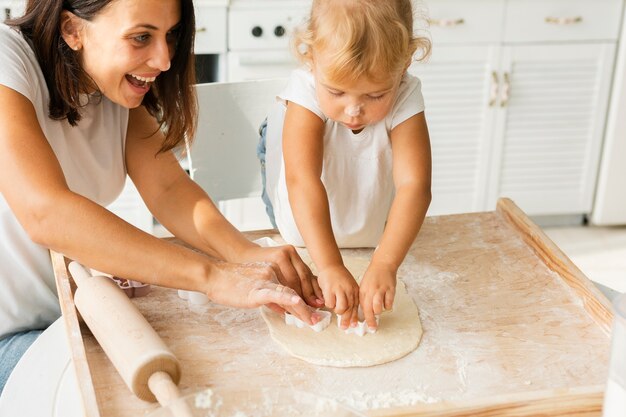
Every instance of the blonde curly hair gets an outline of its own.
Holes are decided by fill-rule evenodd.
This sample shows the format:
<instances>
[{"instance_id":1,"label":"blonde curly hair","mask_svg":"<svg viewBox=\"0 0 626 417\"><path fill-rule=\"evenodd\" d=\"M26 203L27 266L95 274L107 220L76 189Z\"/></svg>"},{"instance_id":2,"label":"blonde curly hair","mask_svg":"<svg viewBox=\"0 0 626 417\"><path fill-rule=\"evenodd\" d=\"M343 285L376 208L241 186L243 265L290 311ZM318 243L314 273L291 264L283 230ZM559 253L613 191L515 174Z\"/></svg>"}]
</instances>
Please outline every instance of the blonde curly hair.
<instances>
[{"instance_id":1,"label":"blonde curly hair","mask_svg":"<svg viewBox=\"0 0 626 417\"><path fill-rule=\"evenodd\" d=\"M411 0L314 0L309 18L303 27L296 30L293 44L296 55L302 63L312 68L316 54L324 54L331 64L324 68L325 76L329 81L340 82L351 80L364 76L372 80L379 81L403 74L412 61L425 59L431 52L431 40L425 36L415 36L413 28L414 18Z\"/></svg>"}]
</instances>

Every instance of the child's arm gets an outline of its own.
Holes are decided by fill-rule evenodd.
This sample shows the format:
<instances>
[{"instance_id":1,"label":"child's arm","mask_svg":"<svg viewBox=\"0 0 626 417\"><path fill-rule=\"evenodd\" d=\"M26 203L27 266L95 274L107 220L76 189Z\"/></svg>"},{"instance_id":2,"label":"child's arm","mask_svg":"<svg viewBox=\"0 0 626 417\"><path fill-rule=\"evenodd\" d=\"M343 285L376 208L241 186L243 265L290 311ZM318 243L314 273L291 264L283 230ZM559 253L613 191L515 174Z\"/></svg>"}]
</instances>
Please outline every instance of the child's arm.
<instances>
[{"instance_id":1,"label":"child's arm","mask_svg":"<svg viewBox=\"0 0 626 417\"><path fill-rule=\"evenodd\" d=\"M344 265L331 227L329 204L326 191L321 179L324 147L323 143L324 123L318 116L302 106L288 102L283 130L283 150L287 188L291 207L297 227L318 270L318 281L323 293L325 305L343 316L341 326L345 328L352 324L357 324L359 286Z\"/></svg>"},{"instance_id":2,"label":"child's arm","mask_svg":"<svg viewBox=\"0 0 626 417\"><path fill-rule=\"evenodd\" d=\"M410 118L394 128L391 133L391 141L393 160L393 176L396 193L387 220L386 226L380 242L372 257L371 262L362 280L360 290L360 303L369 328L376 328L375 315L392 308L395 292L397 270L404 259L422 224L431 200L431 156L429 136L424 113L422 112Z\"/></svg>"}]
</instances>

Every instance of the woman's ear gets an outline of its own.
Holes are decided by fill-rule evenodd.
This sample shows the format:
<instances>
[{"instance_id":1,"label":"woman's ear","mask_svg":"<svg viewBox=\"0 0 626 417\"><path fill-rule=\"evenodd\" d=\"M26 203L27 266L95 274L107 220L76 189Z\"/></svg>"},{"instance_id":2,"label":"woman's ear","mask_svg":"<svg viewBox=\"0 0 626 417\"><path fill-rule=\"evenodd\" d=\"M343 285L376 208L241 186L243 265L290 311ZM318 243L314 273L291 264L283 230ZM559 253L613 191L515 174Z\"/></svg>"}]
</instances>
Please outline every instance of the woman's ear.
<instances>
[{"instance_id":1,"label":"woman's ear","mask_svg":"<svg viewBox=\"0 0 626 417\"><path fill-rule=\"evenodd\" d=\"M83 46L82 41L80 28L82 26L79 18L71 12L64 10L61 15L60 24L60 32L61 36L69 47L73 50L76 51L80 50Z\"/></svg>"}]
</instances>

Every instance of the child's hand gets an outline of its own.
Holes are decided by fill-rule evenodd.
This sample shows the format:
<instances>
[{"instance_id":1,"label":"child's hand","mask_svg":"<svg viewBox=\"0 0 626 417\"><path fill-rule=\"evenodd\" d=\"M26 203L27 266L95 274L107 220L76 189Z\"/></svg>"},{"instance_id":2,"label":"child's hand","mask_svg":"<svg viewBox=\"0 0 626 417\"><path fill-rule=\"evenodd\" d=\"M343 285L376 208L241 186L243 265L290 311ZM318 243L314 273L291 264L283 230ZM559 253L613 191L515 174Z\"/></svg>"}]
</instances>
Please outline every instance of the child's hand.
<instances>
[{"instance_id":1,"label":"child's hand","mask_svg":"<svg viewBox=\"0 0 626 417\"><path fill-rule=\"evenodd\" d=\"M359 295L360 303L366 323L370 329L377 329L375 315L380 315L383 311L392 309L395 295L396 283L396 270L386 265L371 263L364 275L361 281Z\"/></svg>"},{"instance_id":2,"label":"child's hand","mask_svg":"<svg viewBox=\"0 0 626 417\"><path fill-rule=\"evenodd\" d=\"M342 316L340 327L346 329L351 326L355 326L358 322L358 306L359 288L354 278L343 264L342 265L331 266L319 271L318 276L318 281L323 293L326 307L334 310L335 313Z\"/></svg>"}]
</instances>

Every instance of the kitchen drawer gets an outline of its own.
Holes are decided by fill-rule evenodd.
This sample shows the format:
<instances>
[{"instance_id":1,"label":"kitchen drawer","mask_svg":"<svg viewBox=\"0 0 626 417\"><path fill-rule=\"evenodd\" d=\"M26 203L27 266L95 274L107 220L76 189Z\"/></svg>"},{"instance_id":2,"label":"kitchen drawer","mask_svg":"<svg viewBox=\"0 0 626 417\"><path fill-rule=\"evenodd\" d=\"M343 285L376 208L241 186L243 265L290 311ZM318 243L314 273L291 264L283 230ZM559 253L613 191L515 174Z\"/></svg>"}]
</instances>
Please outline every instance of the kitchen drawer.
<instances>
[{"instance_id":1,"label":"kitchen drawer","mask_svg":"<svg viewBox=\"0 0 626 417\"><path fill-rule=\"evenodd\" d=\"M227 41L226 37L227 31L227 7L217 7L205 5L195 5L196 25L195 50L195 54L217 54L226 52L227 46Z\"/></svg>"},{"instance_id":2,"label":"kitchen drawer","mask_svg":"<svg viewBox=\"0 0 626 417\"><path fill-rule=\"evenodd\" d=\"M449 1L432 0L425 2L425 13L429 16L431 34L434 45L443 44L474 43L489 43L501 41L501 32L505 2L500 0L477 0L473 1L459 0ZM415 9L417 16L421 15L424 8L416 4ZM416 28L422 26L420 20L416 19Z\"/></svg>"},{"instance_id":3,"label":"kitchen drawer","mask_svg":"<svg viewBox=\"0 0 626 417\"><path fill-rule=\"evenodd\" d=\"M509 0L506 13L504 42L562 41L605 40L614 40L618 39L622 5L622 1L616 0L596 0L592 1L584 0Z\"/></svg>"}]
</instances>

